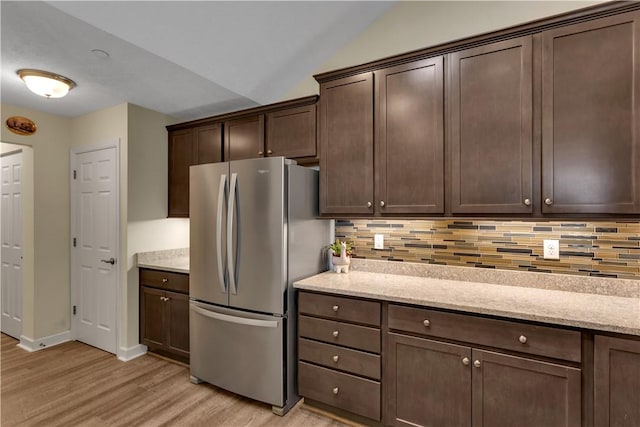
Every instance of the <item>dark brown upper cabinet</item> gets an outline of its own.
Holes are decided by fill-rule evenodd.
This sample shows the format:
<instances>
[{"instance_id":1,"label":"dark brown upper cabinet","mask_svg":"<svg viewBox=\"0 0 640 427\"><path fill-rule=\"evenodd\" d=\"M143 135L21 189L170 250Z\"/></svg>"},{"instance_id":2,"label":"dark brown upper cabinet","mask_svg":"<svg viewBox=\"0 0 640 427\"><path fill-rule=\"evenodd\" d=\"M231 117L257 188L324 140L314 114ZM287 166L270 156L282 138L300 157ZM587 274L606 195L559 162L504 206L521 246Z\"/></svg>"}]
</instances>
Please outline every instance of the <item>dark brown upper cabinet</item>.
<instances>
[{"instance_id":1,"label":"dark brown upper cabinet","mask_svg":"<svg viewBox=\"0 0 640 427\"><path fill-rule=\"evenodd\" d=\"M431 58L380 70L375 72L375 96L376 113L375 211L383 214L401 214L444 213L444 141L443 56Z\"/></svg>"},{"instance_id":2,"label":"dark brown upper cabinet","mask_svg":"<svg viewBox=\"0 0 640 427\"><path fill-rule=\"evenodd\" d=\"M640 76L640 31L638 11L562 27L542 33L542 213L627 214L640 212L640 144L639 140Z\"/></svg>"},{"instance_id":3,"label":"dark brown upper cabinet","mask_svg":"<svg viewBox=\"0 0 640 427\"><path fill-rule=\"evenodd\" d=\"M373 214L374 189L373 160L373 73L364 73L358 75L320 83L320 148L321 152L320 163L320 213L329 215L352 214L360 214L369 215Z\"/></svg>"},{"instance_id":4,"label":"dark brown upper cabinet","mask_svg":"<svg viewBox=\"0 0 640 427\"><path fill-rule=\"evenodd\" d=\"M452 213L531 213L533 200L532 152L532 84L532 36L527 36L456 52L449 55L448 97L450 108L449 119L450 129L448 143L450 151L450 172L451 176L450 199Z\"/></svg>"},{"instance_id":5,"label":"dark brown upper cabinet","mask_svg":"<svg viewBox=\"0 0 640 427\"><path fill-rule=\"evenodd\" d=\"M189 167L197 162L197 157L194 148L194 134L192 129L186 129L186 130L170 131L168 142L168 217L189 217Z\"/></svg>"},{"instance_id":6,"label":"dark brown upper cabinet","mask_svg":"<svg viewBox=\"0 0 640 427\"><path fill-rule=\"evenodd\" d=\"M212 125L202 126L169 132L169 152L168 157L169 161L168 174L169 178L168 199L168 217L189 217L189 167L196 164L211 163L222 161L222 128L220 123Z\"/></svg>"},{"instance_id":7,"label":"dark brown upper cabinet","mask_svg":"<svg viewBox=\"0 0 640 427\"><path fill-rule=\"evenodd\" d=\"M266 114L266 151L264 154L269 157L274 156L283 156L287 158L312 158L316 157L317 109L315 104L314 104L271 112Z\"/></svg>"},{"instance_id":8,"label":"dark brown upper cabinet","mask_svg":"<svg viewBox=\"0 0 640 427\"><path fill-rule=\"evenodd\" d=\"M214 163L220 162L223 160L222 141L222 127L221 123L216 123L216 124L194 128L194 133L197 156L197 164Z\"/></svg>"},{"instance_id":9,"label":"dark brown upper cabinet","mask_svg":"<svg viewBox=\"0 0 640 427\"><path fill-rule=\"evenodd\" d=\"M260 157L264 157L264 115L260 114L252 116L226 121L224 124L225 134L225 161L246 159Z\"/></svg>"}]
</instances>

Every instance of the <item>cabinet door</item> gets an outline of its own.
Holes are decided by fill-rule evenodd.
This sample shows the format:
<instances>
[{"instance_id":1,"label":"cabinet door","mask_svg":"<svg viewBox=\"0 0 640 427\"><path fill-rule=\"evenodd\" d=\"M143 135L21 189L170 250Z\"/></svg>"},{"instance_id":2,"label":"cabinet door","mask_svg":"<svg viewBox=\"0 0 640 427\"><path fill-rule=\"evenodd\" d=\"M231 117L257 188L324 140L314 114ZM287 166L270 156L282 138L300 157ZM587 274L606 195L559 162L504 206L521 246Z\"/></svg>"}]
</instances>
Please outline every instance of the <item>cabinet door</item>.
<instances>
[{"instance_id":1,"label":"cabinet door","mask_svg":"<svg viewBox=\"0 0 640 427\"><path fill-rule=\"evenodd\" d=\"M171 292L166 292L165 308L166 310L166 333L167 331L166 346L167 350L180 355L187 357L189 356L189 299L188 295Z\"/></svg>"},{"instance_id":2,"label":"cabinet door","mask_svg":"<svg viewBox=\"0 0 640 427\"><path fill-rule=\"evenodd\" d=\"M473 426L490 426L549 427L560 426L564 427L581 425L581 370L573 368L514 356L473 349Z\"/></svg>"},{"instance_id":3,"label":"cabinet door","mask_svg":"<svg viewBox=\"0 0 640 427\"><path fill-rule=\"evenodd\" d=\"M208 126L198 127L193 130L197 155L197 164L214 163L222 161L222 127L220 123Z\"/></svg>"},{"instance_id":4,"label":"cabinet door","mask_svg":"<svg viewBox=\"0 0 640 427\"><path fill-rule=\"evenodd\" d=\"M260 115L252 116L228 121L224 123L225 129L225 161L262 157L264 156L264 115Z\"/></svg>"},{"instance_id":5,"label":"cabinet door","mask_svg":"<svg viewBox=\"0 0 640 427\"><path fill-rule=\"evenodd\" d=\"M377 116L376 121L377 135L376 148L376 210L381 213L444 213L444 149L443 118L444 114L443 93L443 56L432 58L381 70L375 72Z\"/></svg>"},{"instance_id":6,"label":"cabinet door","mask_svg":"<svg viewBox=\"0 0 640 427\"><path fill-rule=\"evenodd\" d=\"M287 158L293 158L316 157L316 104L305 106L287 109L270 113L267 114L266 121L267 132L266 143L266 156L283 156Z\"/></svg>"},{"instance_id":7,"label":"cabinet door","mask_svg":"<svg viewBox=\"0 0 640 427\"><path fill-rule=\"evenodd\" d=\"M544 213L640 213L640 145L639 141L640 61L638 12L634 12L600 19L547 31L542 34L543 47L542 54L542 196Z\"/></svg>"},{"instance_id":8,"label":"cabinet door","mask_svg":"<svg viewBox=\"0 0 640 427\"><path fill-rule=\"evenodd\" d=\"M451 207L452 213L530 213L532 208L532 37L528 36L457 52L450 55L449 90L450 107Z\"/></svg>"},{"instance_id":9,"label":"cabinet door","mask_svg":"<svg viewBox=\"0 0 640 427\"><path fill-rule=\"evenodd\" d=\"M197 162L196 155L193 144L193 133L191 129L169 132L168 149L168 175L169 179L168 188L168 217L188 217L189 213L189 167Z\"/></svg>"},{"instance_id":10,"label":"cabinet door","mask_svg":"<svg viewBox=\"0 0 640 427\"><path fill-rule=\"evenodd\" d=\"M166 329L165 306L164 297L166 296L164 291L142 286L140 289L140 335L141 343L155 349L160 349L164 347L165 343Z\"/></svg>"},{"instance_id":11,"label":"cabinet door","mask_svg":"<svg viewBox=\"0 0 640 427\"><path fill-rule=\"evenodd\" d=\"M471 370L470 365L471 349L467 347L389 333L388 338L387 366L384 375L384 382L386 389L386 411L385 421L386 425L407 426L471 426Z\"/></svg>"},{"instance_id":12,"label":"cabinet door","mask_svg":"<svg viewBox=\"0 0 640 427\"><path fill-rule=\"evenodd\" d=\"M322 214L373 214L373 179L373 74L369 72L320 84L320 140L321 144L320 159L320 210Z\"/></svg>"},{"instance_id":13,"label":"cabinet door","mask_svg":"<svg viewBox=\"0 0 640 427\"><path fill-rule=\"evenodd\" d=\"M640 341L601 336L595 336L595 375L594 418L596 427L617 426L640 426Z\"/></svg>"}]
</instances>

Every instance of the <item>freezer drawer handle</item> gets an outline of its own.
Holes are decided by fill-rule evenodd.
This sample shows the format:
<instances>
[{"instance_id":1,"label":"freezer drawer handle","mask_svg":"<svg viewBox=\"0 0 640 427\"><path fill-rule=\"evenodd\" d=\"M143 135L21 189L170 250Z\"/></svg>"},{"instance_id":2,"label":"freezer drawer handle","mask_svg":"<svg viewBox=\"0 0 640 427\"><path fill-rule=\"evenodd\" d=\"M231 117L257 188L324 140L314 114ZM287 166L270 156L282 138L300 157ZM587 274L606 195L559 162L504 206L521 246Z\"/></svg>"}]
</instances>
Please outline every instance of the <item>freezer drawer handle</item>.
<instances>
[{"instance_id":1,"label":"freezer drawer handle","mask_svg":"<svg viewBox=\"0 0 640 427\"><path fill-rule=\"evenodd\" d=\"M216 244L216 249L218 273L218 280L222 293L226 293L226 289L223 270L221 249L222 243L222 213L224 198L227 177L226 173L221 175L219 188L217 208L216 219L216 231L217 235Z\"/></svg>"},{"instance_id":2,"label":"freezer drawer handle","mask_svg":"<svg viewBox=\"0 0 640 427\"><path fill-rule=\"evenodd\" d=\"M268 328L278 328L278 322L274 321L254 319L239 317L219 313L204 309L192 304L191 306L191 310L200 315L210 318L226 322L231 323Z\"/></svg>"}]
</instances>

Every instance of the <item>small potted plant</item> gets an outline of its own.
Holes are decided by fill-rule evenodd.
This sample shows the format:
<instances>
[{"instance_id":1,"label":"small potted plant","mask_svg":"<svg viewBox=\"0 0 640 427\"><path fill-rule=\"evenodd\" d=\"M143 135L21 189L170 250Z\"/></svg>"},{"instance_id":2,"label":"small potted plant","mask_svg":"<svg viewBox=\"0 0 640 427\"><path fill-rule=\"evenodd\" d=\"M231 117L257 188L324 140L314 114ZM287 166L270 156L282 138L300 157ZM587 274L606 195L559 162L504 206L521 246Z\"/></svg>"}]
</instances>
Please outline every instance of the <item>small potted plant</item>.
<instances>
[{"instance_id":1,"label":"small potted plant","mask_svg":"<svg viewBox=\"0 0 640 427\"><path fill-rule=\"evenodd\" d=\"M351 257L353 249L351 244L338 239L327 247L332 256L332 260L333 270L337 273L343 272L348 273Z\"/></svg>"}]
</instances>

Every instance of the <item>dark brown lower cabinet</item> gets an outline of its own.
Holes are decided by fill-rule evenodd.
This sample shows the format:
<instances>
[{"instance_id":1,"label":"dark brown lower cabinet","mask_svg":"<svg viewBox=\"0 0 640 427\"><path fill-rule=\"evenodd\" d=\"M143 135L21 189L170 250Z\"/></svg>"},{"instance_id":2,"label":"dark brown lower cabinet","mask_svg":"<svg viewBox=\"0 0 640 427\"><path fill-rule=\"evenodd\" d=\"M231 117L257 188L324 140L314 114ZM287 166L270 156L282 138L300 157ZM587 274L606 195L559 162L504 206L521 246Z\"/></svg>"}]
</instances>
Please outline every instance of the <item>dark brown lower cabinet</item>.
<instances>
[{"instance_id":1,"label":"dark brown lower cabinet","mask_svg":"<svg viewBox=\"0 0 640 427\"><path fill-rule=\"evenodd\" d=\"M386 424L402 426L532 426L579 426L581 422L581 370L572 367L432 340L390 333L388 337L387 367L384 382L387 388Z\"/></svg>"},{"instance_id":2,"label":"dark brown lower cabinet","mask_svg":"<svg viewBox=\"0 0 640 427\"><path fill-rule=\"evenodd\" d=\"M148 347L148 350L186 363L189 363L189 298L187 293L176 292L144 285L150 270L141 270L140 303L140 342ZM171 284L173 279L181 276L175 273L168 273L165 283Z\"/></svg>"},{"instance_id":3,"label":"dark brown lower cabinet","mask_svg":"<svg viewBox=\"0 0 640 427\"><path fill-rule=\"evenodd\" d=\"M596 427L613 426L640 426L640 341L636 340L596 335L595 340L595 370L594 423Z\"/></svg>"}]
</instances>

